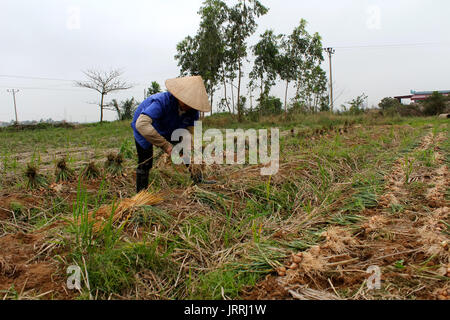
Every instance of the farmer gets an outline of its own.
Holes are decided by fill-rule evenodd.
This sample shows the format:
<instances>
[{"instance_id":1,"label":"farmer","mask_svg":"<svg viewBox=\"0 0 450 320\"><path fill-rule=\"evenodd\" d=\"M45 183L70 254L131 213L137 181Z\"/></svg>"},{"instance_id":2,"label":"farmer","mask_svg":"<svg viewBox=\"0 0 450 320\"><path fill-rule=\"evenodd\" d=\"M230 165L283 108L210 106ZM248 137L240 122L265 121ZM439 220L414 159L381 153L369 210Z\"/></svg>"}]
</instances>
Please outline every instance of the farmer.
<instances>
[{"instance_id":1,"label":"farmer","mask_svg":"<svg viewBox=\"0 0 450 320\"><path fill-rule=\"evenodd\" d=\"M138 160L139 164L136 172L137 192L148 189L149 180L149 172L153 165L153 145L158 147L171 157L173 143L171 137L173 132L178 129L188 129L193 135L194 129L194 122L199 119L199 112L210 112L211 108L202 77L198 76L194 76L167 80L165 84L169 92L159 93L149 97L139 106L135 113L134 118L132 123L138 156ZM198 179L198 175L193 175L191 170L191 176L194 180Z\"/></svg>"}]
</instances>

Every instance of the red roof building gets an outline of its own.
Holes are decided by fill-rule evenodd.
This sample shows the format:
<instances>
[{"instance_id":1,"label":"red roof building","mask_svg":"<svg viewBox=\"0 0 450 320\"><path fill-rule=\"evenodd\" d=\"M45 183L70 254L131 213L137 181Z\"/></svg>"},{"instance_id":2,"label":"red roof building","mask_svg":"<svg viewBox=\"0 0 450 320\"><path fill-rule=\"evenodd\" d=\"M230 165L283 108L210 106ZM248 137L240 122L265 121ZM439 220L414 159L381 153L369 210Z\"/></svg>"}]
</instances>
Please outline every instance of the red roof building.
<instances>
[{"instance_id":1,"label":"red roof building","mask_svg":"<svg viewBox=\"0 0 450 320\"><path fill-rule=\"evenodd\" d=\"M399 100L400 103L404 99L409 99L414 103L425 100L431 96L435 91L417 91L411 90L411 95L399 96L394 97L394 98ZM445 96L450 96L450 90L442 90L437 92Z\"/></svg>"}]
</instances>

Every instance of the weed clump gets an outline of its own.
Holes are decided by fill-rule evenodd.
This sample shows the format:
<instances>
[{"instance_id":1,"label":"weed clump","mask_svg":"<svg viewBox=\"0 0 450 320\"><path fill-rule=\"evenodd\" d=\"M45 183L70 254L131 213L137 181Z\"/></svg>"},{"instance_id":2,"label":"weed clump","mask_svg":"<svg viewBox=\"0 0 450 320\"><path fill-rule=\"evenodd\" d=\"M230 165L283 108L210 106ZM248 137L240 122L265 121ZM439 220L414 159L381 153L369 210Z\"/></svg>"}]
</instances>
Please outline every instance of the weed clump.
<instances>
[{"instance_id":1,"label":"weed clump","mask_svg":"<svg viewBox=\"0 0 450 320\"><path fill-rule=\"evenodd\" d=\"M111 153L107 155L107 159L105 163L105 168L107 172L114 176L119 176L123 174L123 169L124 171L123 165L124 159L122 154L117 154Z\"/></svg>"},{"instance_id":2,"label":"weed clump","mask_svg":"<svg viewBox=\"0 0 450 320\"><path fill-rule=\"evenodd\" d=\"M62 158L56 162L56 171L55 169L56 182L63 182L72 180L74 176L74 172L72 169L68 168L67 163L65 158Z\"/></svg>"},{"instance_id":3,"label":"weed clump","mask_svg":"<svg viewBox=\"0 0 450 320\"><path fill-rule=\"evenodd\" d=\"M121 146L119 153L121 155L126 159L132 159L134 158L133 145L133 144L128 141L124 141Z\"/></svg>"},{"instance_id":4,"label":"weed clump","mask_svg":"<svg viewBox=\"0 0 450 320\"><path fill-rule=\"evenodd\" d=\"M27 188L32 189L38 189L44 187L48 185L48 182L46 178L42 175L38 173L38 168L32 164L28 164L25 173L25 175L27 179Z\"/></svg>"}]
</instances>

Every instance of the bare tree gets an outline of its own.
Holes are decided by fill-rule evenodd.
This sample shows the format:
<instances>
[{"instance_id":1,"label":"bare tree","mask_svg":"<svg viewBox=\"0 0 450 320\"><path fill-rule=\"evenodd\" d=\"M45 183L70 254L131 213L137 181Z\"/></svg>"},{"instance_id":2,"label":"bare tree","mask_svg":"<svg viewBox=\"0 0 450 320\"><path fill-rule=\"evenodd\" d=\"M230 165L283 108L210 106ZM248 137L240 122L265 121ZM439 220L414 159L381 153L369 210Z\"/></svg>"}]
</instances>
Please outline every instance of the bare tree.
<instances>
[{"instance_id":1,"label":"bare tree","mask_svg":"<svg viewBox=\"0 0 450 320\"><path fill-rule=\"evenodd\" d=\"M103 121L103 111L108 107L104 105L104 99L105 95L115 91L126 90L132 88L132 85L128 84L120 79L123 74L123 72L119 70L112 70L108 72L103 71L91 70L87 70L89 71L83 72L89 80L85 82L76 82L77 86L94 90L101 94L101 100L99 105L101 113L100 120L101 124Z\"/></svg>"}]
</instances>

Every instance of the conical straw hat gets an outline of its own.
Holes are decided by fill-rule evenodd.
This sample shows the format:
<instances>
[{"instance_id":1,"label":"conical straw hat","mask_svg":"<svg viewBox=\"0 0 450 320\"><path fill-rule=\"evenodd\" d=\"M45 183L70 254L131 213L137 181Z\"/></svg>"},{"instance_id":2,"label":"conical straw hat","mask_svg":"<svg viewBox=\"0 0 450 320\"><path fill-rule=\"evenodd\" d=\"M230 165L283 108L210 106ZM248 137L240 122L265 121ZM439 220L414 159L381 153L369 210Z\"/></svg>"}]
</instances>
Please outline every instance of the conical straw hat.
<instances>
[{"instance_id":1,"label":"conical straw hat","mask_svg":"<svg viewBox=\"0 0 450 320\"><path fill-rule=\"evenodd\" d=\"M190 107L199 111L204 112L210 112L212 108L211 107L203 80L201 76L193 76L189 77L185 77L181 78L170 79L165 82L166 87L171 94L184 103Z\"/></svg>"}]
</instances>

